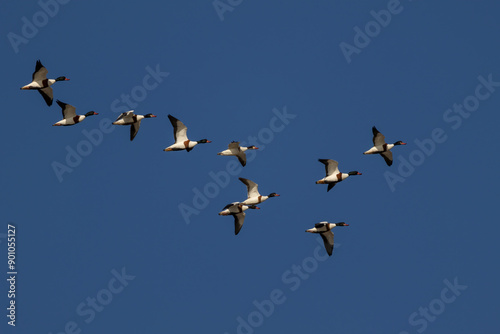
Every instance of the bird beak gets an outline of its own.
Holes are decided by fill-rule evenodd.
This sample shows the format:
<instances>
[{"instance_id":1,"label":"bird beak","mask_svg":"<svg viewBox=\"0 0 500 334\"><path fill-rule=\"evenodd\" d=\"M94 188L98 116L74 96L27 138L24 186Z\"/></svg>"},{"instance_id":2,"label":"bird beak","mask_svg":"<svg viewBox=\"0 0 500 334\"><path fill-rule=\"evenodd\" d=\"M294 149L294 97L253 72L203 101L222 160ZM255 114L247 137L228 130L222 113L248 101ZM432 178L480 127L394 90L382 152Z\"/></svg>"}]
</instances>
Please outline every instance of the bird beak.
<instances>
[{"instance_id":1,"label":"bird beak","mask_svg":"<svg viewBox=\"0 0 500 334\"><path fill-rule=\"evenodd\" d=\"M363 174L358 172L357 175L361 175Z\"/></svg>"},{"instance_id":2,"label":"bird beak","mask_svg":"<svg viewBox=\"0 0 500 334\"><path fill-rule=\"evenodd\" d=\"M151 117L158 117L155 115L151 115Z\"/></svg>"},{"instance_id":3,"label":"bird beak","mask_svg":"<svg viewBox=\"0 0 500 334\"><path fill-rule=\"evenodd\" d=\"M213 141L207 140L207 143L211 143Z\"/></svg>"},{"instance_id":4,"label":"bird beak","mask_svg":"<svg viewBox=\"0 0 500 334\"><path fill-rule=\"evenodd\" d=\"M401 145L407 145L407 143L403 143L405 142L401 143Z\"/></svg>"},{"instance_id":5,"label":"bird beak","mask_svg":"<svg viewBox=\"0 0 500 334\"><path fill-rule=\"evenodd\" d=\"M66 78L65 81L70 81L70 79L68 78Z\"/></svg>"},{"instance_id":6,"label":"bird beak","mask_svg":"<svg viewBox=\"0 0 500 334\"><path fill-rule=\"evenodd\" d=\"M279 194L275 194L275 197L279 197L280 195Z\"/></svg>"},{"instance_id":7,"label":"bird beak","mask_svg":"<svg viewBox=\"0 0 500 334\"><path fill-rule=\"evenodd\" d=\"M260 149L258 147L254 147L254 149Z\"/></svg>"},{"instance_id":8,"label":"bird beak","mask_svg":"<svg viewBox=\"0 0 500 334\"><path fill-rule=\"evenodd\" d=\"M100 113L94 113L94 115L98 115Z\"/></svg>"}]
</instances>

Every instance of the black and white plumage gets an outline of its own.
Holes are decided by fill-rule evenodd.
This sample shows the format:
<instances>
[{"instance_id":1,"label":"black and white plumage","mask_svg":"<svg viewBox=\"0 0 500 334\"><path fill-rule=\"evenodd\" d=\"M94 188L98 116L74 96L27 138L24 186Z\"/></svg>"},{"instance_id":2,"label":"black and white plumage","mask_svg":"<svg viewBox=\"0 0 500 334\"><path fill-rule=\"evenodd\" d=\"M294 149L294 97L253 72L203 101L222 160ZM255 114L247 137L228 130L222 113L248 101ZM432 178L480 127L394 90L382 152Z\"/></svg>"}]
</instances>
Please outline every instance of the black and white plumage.
<instances>
[{"instance_id":1,"label":"black and white plumage","mask_svg":"<svg viewBox=\"0 0 500 334\"><path fill-rule=\"evenodd\" d=\"M261 195L258 190L258 184L248 179L242 178L240 177L239 179L242 183L246 185L247 189L247 199L240 203L247 205L253 205L258 204L263 202L269 198L274 197L279 197L280 195L276 193L273 192L266 196Z\"/></svg>"},{"instance_id":2,"label":"black and white plumage","mask_svg":"<svg viewBox=\"0 0 500 334\"><path fill-rule=\"evenodd\" d=\"M331 256L333 251L334 245L334 235L332 231L331 231L334 227L339 226L350 226L344 222L334 223L329 223L324 221L316 224L315 223L315 227L307 230L304 232L315 233L319 233L323 240L325 248L329 256Z\"/></svg>"},{"instance_id":3,"label":"black and white plumage","mask_svg":"<svg viewBox=\"0 0 500 334\"><path fill-rule=\"evenodd\" d=\"M351 171L348 173L341 173L338 168L338 162L334 160L330 159L319 159L317 160L325 165L326 176L322 179L316 181L316 184L328 184L327 192L331 190L337 183L343 181L348 177L352 175L363 175L357 171Z\"/></svg>"},{"instance_id":4,"label":"black and white plumage","mask_svg":"<svg viewBox=\"0 0 500 334\"><path fill-rule=\"evenodd\" d=\"M63 102L56 100L57 104L61 107L63 119L52 125L55 126L69 126L74 125L84 120L86 117L94 115L98 115L98 113L91 111L88 112L84 115L77 115L76 112L76 108L73 106Z\"/></svg>"},{"instance_id":5,"label":"black and white plumage","mask_svg":"<svg viewBox=\"0 0 500 334\"><path fill-rule=\"evenodd\" d=\"M158 117L154 115L150 113L149 113L145 115L136 115L133 110L122 113L119 116L112 124L117 125L130 125L130 142L134 139L138 132L140 127L141 121L146 118L151 118Z\"/></svg>"},{"instance_id":6,"label":"black and white plumage","mask_svg":"<svg viewBox=\"0 0 500 334\"><path fill-rule=\"evenodd\" d=\"M393 162L393 156L391 150L394 146L401 145L405 145L407 144L401 141L398 141L392 144L387 144L385 141L385 136L377 130L375 126L372 127L373 137L373 147L363 153L364 154L380 154L384 159L387 165L391 166Z\"/></svg>"},{"instance_id":7,"label":"black and white plumage","mask_svg":"<svg viewBox=\"0 0 500 334\"><path fill-rule=\"evenodd\" d=\"M261 209L254 205L245 205L239 202L232 202L234 203L227 204L219 214L224 216L231 215L234 217L235 231L235 236L239 233L243 225L244 221L246 215L244 211L251 209Z\"/></svg>"},{"instance_id":8,"label":"black and white plumage","mask_svg":"<svg viewBox=\"0 0 500 334\"><path fill-rule=\"evenodd\" d=\"M197 141L192 141L188 139L187 134L187 127L179 120L171 115L167 115L173 127L175 143L164 149L164 151L176 151L185 150L189 153L197 144L210 143L212 142L206 139L202 139Z\"/></svg>"},{"instance_id":9,"label":"black and white plumage","mask_svg":"<svg viewBox=\"0 0 500 334\"><path fill-rule=\"evenodd\" d=\"M51 106L53 101L53 91L51 87L55 82L60 81L69 81L69 79L63 76L59 77L55 79L47 79L48 70L43 66L40 60L37 60L35 70L32 75L32 82L22 87L21 86L21 90L37 90L41 94L45 101L48 106Z\"/></svg>"},{"instance_id":10,"label":"black and white plumage","mask_svg":"<svg viewBox=\"0 0 500 334\"><path fill-rule=\"evenodd\" d=\"M246 166L246 156L245 152L248 150L255 150L259 148L253 145L247 147L243 147L239 145L240 143L236 141L232 141L228 146L228 149L221 152L217 153L218 155L227 156L236 156L242 166Z\"/></svg>"}]
</instances>

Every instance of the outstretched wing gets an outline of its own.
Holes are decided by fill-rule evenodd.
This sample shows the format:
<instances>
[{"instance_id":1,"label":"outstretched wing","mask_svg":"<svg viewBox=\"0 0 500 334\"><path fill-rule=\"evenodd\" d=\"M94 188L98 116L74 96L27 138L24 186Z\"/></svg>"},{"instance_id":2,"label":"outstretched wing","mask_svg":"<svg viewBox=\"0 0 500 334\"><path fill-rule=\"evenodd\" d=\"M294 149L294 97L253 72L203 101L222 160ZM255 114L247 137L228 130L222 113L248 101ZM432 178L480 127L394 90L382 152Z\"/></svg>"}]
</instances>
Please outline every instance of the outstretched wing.
<instances>
[{"instance_id":1,"label":"outstretched wing","mask_svg":"<svg viewBox=\"0 0 500 334\"><path fill-rule=\"evenodd\" d=\"M258 191L258 184L250 180L243 178L240 177L239 180L247 186L247 198L256 197L260 196L260 194Z\"/></svg>"},{"instance_id":2,"label":"outstretched wing","mask_svg":"<svg viewBox=\"0 0 500 334\"><path fill-rule=\"evenodd\" d=\"M391 166L393 162L393 155L391 151L389 150L385 151L380 153L380 154L384 159L388 166Z\"/></svg>"},{"instance_id":3,"label":"outstretched wing","mask_svg":"<svg viewBox=\"0 0 500 334\"><path fill-rule=\"evenodd\" d=\"M318 161L324 164L325 164L325 168L326 174L327 177L331 175L337 174L339 173L338 166L338 162L334 160L328 159L318 159Z\"/></svg>"},{"instance_id":4,"label":"outstretched wing","mask_svg":"<svg viewBox=\"0 0 500 334\"><path fill-rule=\"evenodd\" d=\"M234 141L232 142L228 145L228 149L232 151L236 151L234 152L240 151L240 149L239 142Z\"/></svg>"},{"instance_id":5,"label":"outstretched wing","mask_svg":"<svg viewBox=\"0 0 500 334\"><path fill-rule=\"evenodd\" d=\"M133 140L137 134L139 130L141 121L140 119L139 121L132 123L130 127L130 141L134 141Z\"/></svg>"},{"instance_id":6,"label":"outstretched wing","mask_svg":"<svg viewBox=\"0 0 500 334\"><path fill-rule=\"evenodd\" d=\"M48 72L48 70L42 65L40 60L37 60L35 70L32 76L32 81L36 82L40 82L46 79L46 76Z\"/></svg>"},{"instance_id":7,"label":"outstretched wing","mask_svg":"<svg viewBox=\"0 0 500 334\"><path fill-rule=\"evenodd\" d=\"M52 105L53 97L53 91L51 87L45 87L47 88L39 89L38 88L38 92L41 94L45 101L48 106L50 106Z\"/></svg>"},{"instance_id":8,"label":"outstretched wing","mask_svg":"<svg viewBox=\"0 0 500 334\"><path fill-rule=\"evenodd\" d=\"M327 188L327 192L328 192L338 183L336 182L334 183L329 183Z\"/></svg>"},{"instance_id":9,"label":"outstretched wing","mask_svg":"<svg viewBox=\"0 0 500 334\"><path fill-rule=\"evenodd\" d=\"M57 104L62 108L62 113L63 119L71 119L76 116L76 109L75 107L65 103L58 100L56 100Z\"/></svg>"},{"instance_id":10,"label":"outstretched wing","mask_svg":"<svg viewBox=\"0 0 500 334\"><path fill-rule=\"evenodd\" d=\"M320 233L321 236L323 240L325 248L330 257L331 256L333 251L334 245L334 235L332 231L328 231L326 232Z\"/></svg>"},{"instance_id":11,"label":"outstretched wing","mask_svg":"<svg viewBox=\"0 0 500 334\"><path fill-rule=\"evenodd\" d=\"M174 135L175 143L182 142L188 140L187 135L187 127L180 121L171 115L167 115L173 127L174 131Z\"/></svg>"},{"instance_id":12,"label":"outstretched wing","mask_svg":"<svg viewBox=\"0 0 500 334\"><path fill-rule=\"evenodd\" d=\"M237 155L236 155L240 163L243 167L246 165L246 156L245 152L240 151Z\"/></svg>"},{"instance_id":13,"label":"outstretched wing","mask_svg":"<svg viewBox=\"0 0 500 334\"><path fill-rule=\"evenodd\" d=\"M121 114L119 116L115 121L115 122L120 120L124 118L125 117L132 116L134 115L134 111L132 110L130 111L128 111Z\"/></svg>"},{"instance_id":14,"label":"outstretched wing","mask_svg":"<svg viewBox=\"0 0 500 334\"><path fill-rule=\"evenodd\" d=\"M240 212L242 213L234 214L235 233L236 236L240 231L243 225L245 216L245 212Z\"/></svg>"},{"instance_id":15,"label":"outstretched wing","mask_svg":"<svg viewBox=\"0 0 500 334\"><path fill-rule=\"evenodd\" d=\"M372 129L373 135L373 142L374 146L381 146L385 144L385 136L380 133L376 128L374 125Z\"/></svg>"}]
</instances>

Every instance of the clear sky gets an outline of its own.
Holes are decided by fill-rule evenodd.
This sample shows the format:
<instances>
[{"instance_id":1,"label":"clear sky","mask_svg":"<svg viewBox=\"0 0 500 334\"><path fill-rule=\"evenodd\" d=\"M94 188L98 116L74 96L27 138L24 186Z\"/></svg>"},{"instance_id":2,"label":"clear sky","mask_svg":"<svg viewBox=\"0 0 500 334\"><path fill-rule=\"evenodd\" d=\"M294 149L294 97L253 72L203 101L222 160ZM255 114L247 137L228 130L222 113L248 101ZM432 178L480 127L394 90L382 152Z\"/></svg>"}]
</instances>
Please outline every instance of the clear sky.
<instances>
[{"instance_id":1,"label":"clear sky","mask_svg":"<svg viewBox=\"0 0 500 334\"><path fill-rule=\"evenodd\" d=\"M497 151L500 96L499 2L493 1L378 0L374 1L259 1L237 0L108 2L55 0L7 1L0 2L3 116L1 182L0 268L1 333L396 333L499 333L499 248ZM78 114L93 110L99 113L72 127L51 127L62 115L56 103L49 108L37 92L18 89L29 83L38 58L48 70L50 79L65 75L71 80L54 84L54 98L75 106ZM245 200L246 190L238 176L256 181L262 194L280 193L250 212L238 237L234 235L233 218L216 215L227 203ZM16 227L16 327L8 325L7 227L8 222ZM188 153L162 151L174 141L168 113L187 124L189 138L212 140ZM361 154L372 146L372 126L377 126L390 144L401 139L409 145L394 147L394 164L389 168L381 157ZM319 158L338 160L341 172L356 170L364 175L348 178L327 193L325 185L314 184L325 175ZM319 236L303 232L323 220L350 224L336 229L334 254L328 258ZM153 113L159 117L144 120L136 138L130 143L129 128L109 125L121 112L133 109L138 114ZM259 147L242 169L233 157L216 156L233 140Z\"/></svg>"}]
</instances>

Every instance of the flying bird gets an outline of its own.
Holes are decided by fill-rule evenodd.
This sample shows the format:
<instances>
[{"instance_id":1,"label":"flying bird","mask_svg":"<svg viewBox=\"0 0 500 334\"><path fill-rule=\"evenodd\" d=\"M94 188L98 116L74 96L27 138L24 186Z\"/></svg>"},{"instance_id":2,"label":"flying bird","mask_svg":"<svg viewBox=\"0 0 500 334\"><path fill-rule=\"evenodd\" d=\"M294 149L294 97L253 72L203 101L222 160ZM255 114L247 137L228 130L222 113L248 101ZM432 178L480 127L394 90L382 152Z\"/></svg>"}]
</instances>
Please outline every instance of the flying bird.
<instances>
[{"instance_id":1,"label":"flying bird","mask_svg":"<svg viewBox=\"0 0 500 334\"><path fill-rule=\"evenodd\" d=\"M187 138L187 127L180 121L171 115L167 115L173 127L174 131L174 135L175 143L172 145L164 149L164 151L176 151L185 150L189 153L197 144L210 143L212 142L206 139L202 139L197 141L192 141Z\"/></svg>"},{"instance_id":2,"label":"flying bird","mask_svg":"<svg viewBox=\"0 0 500 334\"><path fill-rule=\"evenodd\" d=\"M372 129L373 135L373 142L374 146L367 151L362 154L380 154L384 159L388 166L391 166L393 162L393 156L391 150L394 146L399 145L405 145L407 144L401 141L398 141L392 144L387 144L385 141L385 136L378 131L374 125Z\"/></svg>"},{"instance_id":3,"label":"flying bird","mask_svg":"<svg viewBox=\"0 0 500 334\"><path fill-rule=\"evenodd\" d=\"M253 145L247 147L243 147L239 145L241 143L234 141L233 141L228 145L228 149L221 152L217 153L217 155L228 156L236 156L243 167L244 166L246 165L246 156L245 151L250 150L255 150L259 148Z\"/></svg>"},{"instance_id":4,"label":"flying bird","mask_svg":"<svg viewBox=\"0 0 500 334\"><path fill-rule=\"evenodd\" d=\"M243 225L245 217L245 211L248 209L261 209L254 205L245 205L242 203L237 202L233 202L225 206L221 212L219 212L219 215L227 216L228 215L233 215L234 219L235 229L235 236L239 233Z\"/></svg>"},{"instance_id":5,"label":"flying bird","mask_svg":"<svg viewBox=\"0 0 500 334\"><path fill-rule=\"evenodd\" d=\"M158 117L154 115L150 113L149 113L145 115L136 115L133 110L122 113L112 124L115 125L130 125L130 141L133 141L139 130L140 126L142 120L146 118L151 118Z\"/></svg>"},{"instance_id":6,"label":"flying bird","mask_svg":"<svg viewBox=\"0 0 500 334\"><path fill-rule=\"evenodd\" d=\"M316 181L316 184L328 184L327 192L331 190L337 183L343 181L348 177L352 175L363 175L357 171L351 171L348 173L341 173L338 168L338 162L334 160L328 159L318 159L318 161L324 164L326 171L326 175L323 179Z\"/></svg>"},{"instance_id":7,"label":"flying bird","mask_svg":"<svg viewBox=\"0 0 500 334\"><path fill-rule=\"evenodd\" d=\"M62 109L62 111L63 119L52 125L55 126L69 126L74 125L84 120L86 117L94 115L98 115L98 113L91 111L88 112L84 115L77 115L76 112L76 108L73 106L62 102L58 100L57 99L57 103Z\"/></svg>"},{"instance_id":8,"label":"flying bird","mask_svg":"<svg viewBox=\"0 0 500 334\"><path fill-rule=\"evenodd\" d=\"M261 196L258 190L258 184L250 180L243 178L240 177L239 180L246 185L247 189L247 199L240 203L247 205L253 205L261 203L268 199L268 198L281 196L278 194L273 192L266 196Z\"/></svg>"},{"instance_id":9,"label":"flying bird","mask_svg":"<svg viewBox=\"0 0 500 334\"><path fill-rule=\"evenodd\" d=\"M324 221L316 224L315 223L315 227L307 230L304 232L315 233L319 233L322 237L327 253L331 257L334 246L334 235L332 231L331 231L334 227L339 226L350 226L344 222L334 223L329 223Z\"/></svg>"},{"instance_id":10,"label":"flying bird","mask_svg":"<svg viewBox=\"0 0 500 334\"><path fill-rule=\"evenodd\" d=\"M51 87L55 82L60 81L67 81L71 80L65 77L66 76L61 76L55 79L47 79L46 74L47 76L48 71L42 64L40 60L37 60L35 70L32 76L32 82L20 88L22 90L37 90L41 94L45 101L48 106L51 106L53 101L53 91Z\"/></svg>"}]
</instances>

